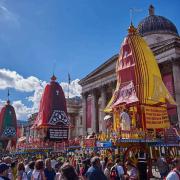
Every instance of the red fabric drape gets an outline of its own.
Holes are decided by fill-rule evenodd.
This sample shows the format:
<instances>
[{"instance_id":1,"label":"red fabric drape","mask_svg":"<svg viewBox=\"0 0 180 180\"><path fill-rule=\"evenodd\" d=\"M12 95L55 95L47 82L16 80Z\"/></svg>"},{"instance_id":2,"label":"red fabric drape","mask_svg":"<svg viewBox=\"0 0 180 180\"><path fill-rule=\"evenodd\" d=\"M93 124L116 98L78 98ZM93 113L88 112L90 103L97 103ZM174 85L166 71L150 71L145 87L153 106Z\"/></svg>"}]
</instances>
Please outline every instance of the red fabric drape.
<instances>
[{"instance_id":1,"label":"red fabric drape","mask_svg":"<svg viewBox=\"0 0 180 180\"><path fill-rule=\"evenodd\" d=\"M49 82L51 83L46 86L40 102L39 112L34 124L34 127L46 126L46 127L50 125L48 124L54 110L57 110L64 111L67 116L66 100L64 94L64 93L61 86L60 86L58 82L53 81Z\"/></svg>"},{"instance_id":2,"label":"red fabric drape","mask_svg":"<svg viewBox=\"0 0 180 180\"><path fill-rule=\"evenodd\" d=\"M165 85L169 92L172 96L173 97L175 98L174 88L173 75L174 74L171 73L163 75L163 81ZM167 107L168 115L171 115L169 116L177 114L177 107L173 105L169 104L167 104Z\"/></svg>"}]
</instances>

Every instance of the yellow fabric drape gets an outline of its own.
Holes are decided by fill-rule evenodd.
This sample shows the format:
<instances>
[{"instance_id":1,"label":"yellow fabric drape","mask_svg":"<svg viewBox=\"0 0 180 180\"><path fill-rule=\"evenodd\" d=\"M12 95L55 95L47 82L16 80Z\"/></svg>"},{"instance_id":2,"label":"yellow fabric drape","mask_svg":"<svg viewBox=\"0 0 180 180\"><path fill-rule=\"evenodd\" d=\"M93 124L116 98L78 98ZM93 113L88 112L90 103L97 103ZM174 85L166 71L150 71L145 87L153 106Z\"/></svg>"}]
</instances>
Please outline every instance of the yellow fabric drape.
<instances>
[{"instance_id":1,"label":"yellow fabric drape","mask_svg":"<svg viewBox=\"0 0 180 180\"><path fill-rule=\"evenodd\" d=\"M113 129L116 133L119 129L120 127L120 113L117 111L114 112L113 121Z\"/></svg>"}]
</instances>

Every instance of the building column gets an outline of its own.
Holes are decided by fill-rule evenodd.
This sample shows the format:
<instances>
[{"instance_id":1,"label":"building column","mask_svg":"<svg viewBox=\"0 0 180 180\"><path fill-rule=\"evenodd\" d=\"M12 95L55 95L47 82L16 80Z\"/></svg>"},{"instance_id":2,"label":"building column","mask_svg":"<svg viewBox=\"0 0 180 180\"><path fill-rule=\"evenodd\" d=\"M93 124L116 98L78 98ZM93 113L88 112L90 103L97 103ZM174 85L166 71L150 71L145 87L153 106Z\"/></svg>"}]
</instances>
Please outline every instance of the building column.
<instances>
[{"instance_id":1,"label":"building column","mask_svg":"<svg viewBox=\"0 0 180 180\"><path fill-rule=\"evenodd\" d=\"M175 91L175 95L177 106L178 122L180 128L180 77L179 79L180 71L180 65L177 64L179 63L173 62L173 68L172 66L173 71L174 87Z\"/></svg>"},{"instance_id":2,"label":"building column","mask_svg":"<svg viewBox=\"0 0 180 180\"><path fill-rule=\"evenodd\" d=\"M72 138L72 134L71 130L72 132L71 126L68 130L68 139L71 139ZM69 114L69 120L71 125L71 116Z\"/></svg>"},{"instance_id":3,"label":"building column","mask_svg":"<svg viewBox=\"0 0 180 180\"><path fill-rule=\"evenodd\" d=\"M92 112L91 110L92 114L92 119L91 123L92 123L91 127L93 132L96 133L97 133L97 131L99 127L96 126L98 126L97 123L97 102L98 104L97 99L97 95L94 89L92 92Z\"/></svg>"},{"instance_id":4,"label":"building column","mask_svg":"<svg viewBox=\"0 0 180 180\"><path fill-rule=\"evenodd\" d=\"M87 110L87 96L88 95L84 94L82 96L82 110L83 108L82 117L82 121L83 131L83 135L86 136L87 134L86 120L87 114L86 116Z\"/></svg>"},{"instance_id":5,"label":"building column","mask_svg":"<svg viewBox=\"0 0 180 180\"><path fill-rule=\"evenodd\" d=\"M100 131L105 132L106 132L106 122L104 120L105 114L104 110L106 106L106 91L105 87L102 87L101 90L101 105L100 116L100 120L99 125L100 123L99 128L100 126Z\"/></svg>"}]
</instances>

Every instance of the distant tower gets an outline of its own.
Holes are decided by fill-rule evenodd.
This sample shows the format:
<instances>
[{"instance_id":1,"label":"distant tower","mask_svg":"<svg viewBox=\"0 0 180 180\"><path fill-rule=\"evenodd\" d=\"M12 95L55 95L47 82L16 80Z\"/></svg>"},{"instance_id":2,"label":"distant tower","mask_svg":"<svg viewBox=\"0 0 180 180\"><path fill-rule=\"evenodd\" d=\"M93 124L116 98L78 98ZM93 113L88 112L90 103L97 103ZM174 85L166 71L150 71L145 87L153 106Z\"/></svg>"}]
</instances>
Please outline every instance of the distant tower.
<instances>
[{"instance_id":1,"label":"distant tower","mask_svg":"<svg viewBox=\"0 0 180 180\"><path fill-rule=\"evenodd\" d=\"M11 142L11 146L13 146L15 147L17 139L17 123L16 114L14 108L10 103L9 96L9 89L8 91L8 99L5 105L1 110L0 115L0 144L0 149L2 148L6 148L7 144L9 144L8 142L12 141Z\"/></svg>"}]
</instances>

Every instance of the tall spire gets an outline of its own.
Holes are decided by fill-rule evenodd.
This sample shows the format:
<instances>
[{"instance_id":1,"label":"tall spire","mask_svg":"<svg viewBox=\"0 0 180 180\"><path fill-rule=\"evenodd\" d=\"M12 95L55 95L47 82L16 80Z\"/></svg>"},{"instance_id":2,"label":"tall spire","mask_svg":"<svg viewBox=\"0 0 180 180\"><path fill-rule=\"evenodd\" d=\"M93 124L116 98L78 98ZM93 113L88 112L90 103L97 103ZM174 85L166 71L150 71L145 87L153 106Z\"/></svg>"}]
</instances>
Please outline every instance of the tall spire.
<instances>
[{"instance_id":1,"label":"tall spire","mask_svg":"<svg viewBox=\"0 0 180 180\"><path fill-rule=\"evenodd\" d=\"M53 64L53 74L51 78L51 81L56 81L57 78L56 77L54 74L55 74L56 61L56 59Z\"/></svg>"},{"instance_id":2,"label":"tall spire","mask_svg":"<svg viewBox=\"0 0 180 180\"><path fill-rule=\"evenodd\" d=\"M155 9L153 5L151 4L149 7L149 16L154 15Z\"/></svg>"},{"instance_id":3,"label":"tall spire","mask_svg":"<svg viewBox=\"0 0 180 180\"><path fill-rule=\"evenodd\" d=\"M9 95L10 97L9 89L8 87L7 99L7 104L10 104Z\"/></svg>"},{"instance_id":4,"label":"tall spire","mask_svg":"<svg viewBox=\"0 0 180 180\"><path fill-rule=\"evenodd\" d=\"M54 72L52 78L51 76L51 81L56 81L57 78L56 77L54 74Z\"/></svg>"}]
</instances>

